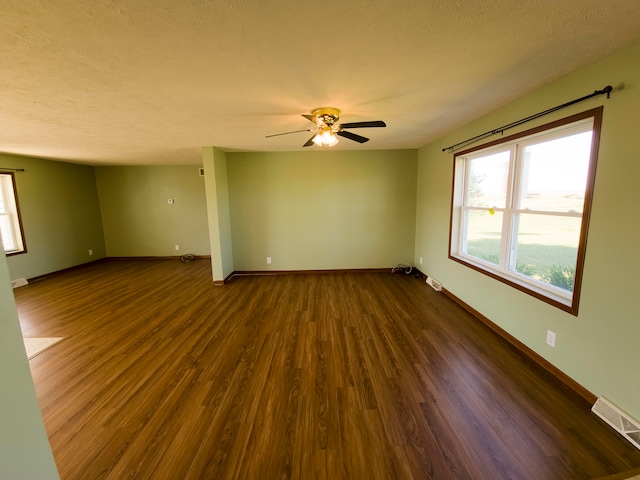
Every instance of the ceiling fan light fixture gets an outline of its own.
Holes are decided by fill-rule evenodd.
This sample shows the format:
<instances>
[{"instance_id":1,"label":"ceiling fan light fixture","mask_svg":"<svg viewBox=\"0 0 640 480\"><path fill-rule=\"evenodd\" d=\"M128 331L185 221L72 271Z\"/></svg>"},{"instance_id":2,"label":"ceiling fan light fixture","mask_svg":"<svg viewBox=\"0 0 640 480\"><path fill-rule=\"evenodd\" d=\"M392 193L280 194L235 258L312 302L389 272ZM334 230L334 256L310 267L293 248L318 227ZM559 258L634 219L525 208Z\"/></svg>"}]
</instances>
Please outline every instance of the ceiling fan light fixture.
<instances>
[{"instance_id":1,"label":"ceiling fan light fixture","mask_svg":"<svg viewBox=\"0 0 640 480\"><path fill-rule=\"evenodd\" d=\"M321 147L326 148L336 145L339 141L335 134L330 128L326 128L321 130L312 140L315 144Z\"/></svg>"},{"instance_id":2,"label":"ceiling fan light fixture","mask_svg":"<svg viewBox=\"0 0 640 480\"><path fill-rule=\"evenodd\" d=\"M340 110L332 107L324 107L311 110L311 115L307 114L302 114L303 117L314 124L315 128L305 129L270 135L265 137L272 137L302 132L316 132L303 146L303 148L313 146L314 144L326 149L336 145L339 141L338 136L342 137L361 144L369 141L369 138L354 133L348 130L359 128L386 127L386 123L380 120L372 121L364 121L345 123L339 123Z\"/></svg>"}]
</instances>

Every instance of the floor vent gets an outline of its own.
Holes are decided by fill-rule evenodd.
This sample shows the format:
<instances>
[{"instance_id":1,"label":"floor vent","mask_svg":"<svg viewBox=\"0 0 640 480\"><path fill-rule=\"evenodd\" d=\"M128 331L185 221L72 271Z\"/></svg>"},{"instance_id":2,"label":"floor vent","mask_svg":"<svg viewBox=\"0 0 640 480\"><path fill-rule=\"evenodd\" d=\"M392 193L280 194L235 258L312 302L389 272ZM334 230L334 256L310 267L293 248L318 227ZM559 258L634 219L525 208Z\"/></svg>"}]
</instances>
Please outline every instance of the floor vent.
<instances>
[{"instance_id":1,"label":"floor vent","mask_svg":"<svg viewBox=\"0 0 640 480\"><path fill-rule=\"evenodd\" d=\"M619 433L633 444L636 448L640 449L640 423L614 405L603 397L599 397L591 410Z\"/></svg>"},{"instance_id":2,"label":"floor vent","mask_svg":"<svg viewBox=\"0 0 640 480\"><path fill-rule=\"evenodd\" d=\"M430 285L434 290L438 291L442 291L442 283L441 283L433 278L434 277L427 276L427 278L426 283Z\"/></svg>"},{"instance_id":3,"label":"floor vent","mask_svg":"<svg viewBox=\"0 0 640 480\"><path fill-rule=\"evenodd\" d=\"M19 278L10 282L13 289L23 286L28 284L28 281L24 278Z\"/></svg>"}]
</instances>

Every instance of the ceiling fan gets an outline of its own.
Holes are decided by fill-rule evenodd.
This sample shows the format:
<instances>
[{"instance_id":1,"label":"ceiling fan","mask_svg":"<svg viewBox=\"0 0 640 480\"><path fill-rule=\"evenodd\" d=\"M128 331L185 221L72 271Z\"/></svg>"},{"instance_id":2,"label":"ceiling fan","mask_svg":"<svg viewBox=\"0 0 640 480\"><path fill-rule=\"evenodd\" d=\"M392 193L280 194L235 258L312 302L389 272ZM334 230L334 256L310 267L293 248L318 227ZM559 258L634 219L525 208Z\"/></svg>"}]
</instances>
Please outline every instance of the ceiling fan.
<instances>
[{"instance_id":1,"label":"ceiling fan","mask_svg":"<svg viewBox=\"0 0 640 480\"><path fill-rule=\"evenodd\" d=\"M315 128L306 129L270 135L267 135L265 138L302 132L316 132L302 147L312 146L314 144L326 148L333 146L338 143L338 136L360 143L365 143L370 139L347 131L347 129L381 127L387 127L384 121L370 121L347 123L338 123L339 117L341 113L339 109L330 107L323 107L312 110L310 115L303 114L302 116L315 124Z\"/></svg>"}]
</instances>

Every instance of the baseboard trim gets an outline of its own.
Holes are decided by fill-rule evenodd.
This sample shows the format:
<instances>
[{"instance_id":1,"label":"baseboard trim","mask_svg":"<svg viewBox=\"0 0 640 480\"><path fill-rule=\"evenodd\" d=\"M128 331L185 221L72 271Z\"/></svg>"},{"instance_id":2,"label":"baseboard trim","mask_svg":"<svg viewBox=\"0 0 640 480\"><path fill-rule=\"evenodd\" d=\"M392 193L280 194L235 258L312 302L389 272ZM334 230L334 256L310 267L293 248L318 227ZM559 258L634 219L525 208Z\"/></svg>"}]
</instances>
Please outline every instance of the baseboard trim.
<instances>
[{"instance_id":1,"label":"baseboard trim","mask_svg":"<svg viewBox=\"0 0 640 480\"><path fill-rule=\"evenodd\" d=\"M109 257L105 257L105 260L123 261L140 260L180 260L183 255L178 255L176 256L125 256ZM199 259L209 259L212 257L209 255L194 255L194 260Z\"/></svg>"},{"instance_id":2,"label":"baseboard trim","mask_svg":"<svg viewBox=\"0 0 640 480\"><path fill-rule=\"evenodd\" d=\"M507 342L520 353L536 364L554 378L574 392L580 397L591 407L597 401L597 396L588 390L523 343L462 300L451 292L443 288L442 292L455 303L467 311Z\"/></svg>"},{"instance_id":3,"label":"baseboard trim","mask_svg":"<svg viewBox=\"0 0 640 480\"><path fill-rule=\"evenodd\" d=\"M105 260L116 261L131 261L152 260L179 260L180 256L129 256L131 257L123 256L116 256L114 257L105 257Z\"/></svg>"},{"instance_id":4,"label":"baseboard trim","mask_svg":"<svg viewBox=\"0 0 640 480\"><path fill-rule=\"evenodd\" d=\"M104 257L94 260L76 265L33 277L27 278L27 282L31 283L45 279L51 276L81 268L94 264L110 261L122 261L155 260L166 260L179 261L181 256L138 256L134 257ZM211 255L196 255L196 259L210 259Z\"/></svg>"},{"instance_id":5,"label":"baseboard trim","mask_svg":"<svg viewBox=\"0 0 640 480\"><path fill-rule=\"evenodd\" d=\"M220 286L230 282L235 276L255 276L278 275L301 275L320 274L343 273L383 273L392 271L391 267L385 268L349 269L298 270L260 270L234 271L223 280L214 280L214 286ZM144 261L149 260L153 261L162 260L180 260L181 256L115 256L111 257L105 257L89 262L70 267L27 279L30 282L41 280L49 276L95 263L107 261ZM196 255L194 259L211 259L211 255Z\"/></svg>"},{"instance_id":6,"label":"baseboard trim","mask_svg":"<svg viewBox=\"0 0 640 480\"><path fill-rule=\"evenodd\" d=\"M88 266L94 264L102 263L108 259L105 257L88 262L76 265L44 274L31 277L27 279L29 283L32 283L43 280L49 277L62 273L71 271Z\"/></svg>"},{"instance_id":7,"label":"baseboard trim","mask_svg":"<svg viewBox=\"0 0 640 480\"><path fill-rule=\"evenodd\" d=\"M261 276L284 275L301 275L324 274L349 273L382 273L391 272L392 267L386 268L351 269L333 269L311 270L262 270L240 271L235 271L230 275L231 277L240 276Z\"/></svg>"},{"instance_id":8,"label":"baseboard trim","mask_svg":"<svg viewBox=\"0 0 640 480\"><path fill-rule=\"evenodd\" d=\"M427 275L419 269L414 267L413 271L424 280L426 281L427 277Z\"/></svg>"},{"instance_id":9,"label":"baseboard trim","mask_svg":"<svg viewBox=\"0 0 640 480\"><path fill-rule=\"evenodd\" d=\"M370 269L334 269L312 270L241 270L235 271L230 274L223 280L214 280L214 286L221 286L227 284L236 277L251 276L267 276L290 275L303 275L324 274L357 273L382 273L391 272L391 268L372 268Z\"/></svg>"},{"instance_id":10,"label":"baseboard trim","mask_svg":"<svg viewBox=\"0 0 640 480\"><path fill-rule=\"evenodd\" d=\"M222 286L230 282L234 275L234 272L231 272L226 278L222 280L214 280L213 282L214 286Z\"/></svg>"}]
</instances>

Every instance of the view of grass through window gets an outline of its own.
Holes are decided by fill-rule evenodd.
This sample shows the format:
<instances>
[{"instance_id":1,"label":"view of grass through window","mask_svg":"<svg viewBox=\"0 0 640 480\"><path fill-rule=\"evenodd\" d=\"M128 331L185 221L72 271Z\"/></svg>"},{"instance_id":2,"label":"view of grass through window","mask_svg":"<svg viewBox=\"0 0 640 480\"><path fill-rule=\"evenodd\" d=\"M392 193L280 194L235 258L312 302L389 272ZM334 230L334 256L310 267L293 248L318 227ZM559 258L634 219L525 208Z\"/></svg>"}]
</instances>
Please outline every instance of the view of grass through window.
<instances>
[{"instance_id":1,"label":"view of grass through window","mask_svg":"<svg viewBox=\"0 0 640 480\"><path fill-rule=\"evenodd\" d=\"M529 277L533 280L556 286L568 292L573 291L580 238L581 221L589 163L592 133L591 130L508 148L473 157L469 161L469 173L466 218L466 254L498 266L504 262L508 271ZM510 164L517 161L515 168Z\"/></svg>"},{"instance_id":2,"label":"view of grass through window","mask_svg":"<svg viewBox=\"0 0 640 480\"><path fill-rule=\"evenodd\" d=\"M449 258L565 311L577 315L580 297L592 196L594 188L596 166L603 107L598 107L503 138L455 154L452 199Z\"/></svg>"},{"instance_id":3,"label":"view of grass through window","mask_svg":"<svg viewBox=\"0 0 640 480\"><path fill-rule=\"evenodd\" d=\"M577 252L580 229L580 223L572 219L550 221L559 225L552 229L547 218L540 216L529 220L529 225L521 229L518 236L517 251L516 272L569 291L573 290ZM498 213L492 215L487 212L473 212L474 221L470 222L474 229L469 232L467 243L467 253L473 256L497 265L499 265L501 233L499 227L496 231L496 220L500 221ZM536 233L546 230L546 234ZM562 221L567 221L563 226Z\"/></svg>"}]
</instances>

